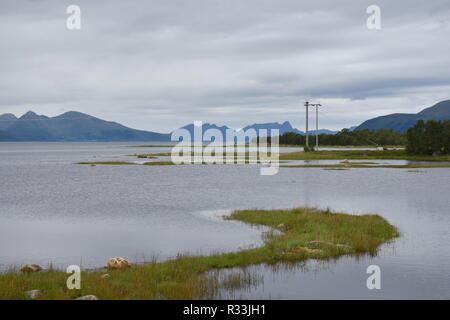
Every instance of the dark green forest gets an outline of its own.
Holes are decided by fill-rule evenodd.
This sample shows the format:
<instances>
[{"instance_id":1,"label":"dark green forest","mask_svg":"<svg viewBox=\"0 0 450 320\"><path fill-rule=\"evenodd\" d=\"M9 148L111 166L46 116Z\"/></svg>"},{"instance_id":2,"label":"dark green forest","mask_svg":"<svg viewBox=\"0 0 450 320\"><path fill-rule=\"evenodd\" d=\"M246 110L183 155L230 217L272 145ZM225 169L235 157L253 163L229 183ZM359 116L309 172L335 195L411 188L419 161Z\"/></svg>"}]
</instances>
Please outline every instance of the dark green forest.
<instances>
[{"instance_id":1,"label":"dark green forest","mask_svg":"<svg viewBox=\"0 0 450 320\"><path fill-rule=\"evenodd\" d=\"M319 134L319 141L320 145L337 146L381 146L406 145L406 134L388 129L382 129L374 131L368 129L352 131L348 129L344 129L334 135L324 134ZM305 145L305 136L295 133L289 132L280 136L279 143L289 145ZM309 139L310 145L315 145L315 136L311 135Z\"/></svg>"},{"instance_id":2,"label":"dark green forest","mask_svg":"<svg viewBox=\"0 0 450 320\"><path fill-rule=\"evenodd\" d=\"M425 122L423 120L419 120L416 124L407 131L407 152L410 154L417 155L450 154L450 120L440 121L436 121L432 120Z\"/></svg>"},{"instance_id":3,"label":"dark green forest","mask_svg":"<svg viewBox=\"0 0 450 320\"><path fill-rule=\"evenodd\" d=\"M350 131L349 129L344 129L334 135L322 134L319 135L319 141L320 145L335 146L383 146L406 145L406 149L409 154L416 155L450 154L450 120L440 121L431 120L426 122L420 119L414 126L409 129L406 133L398 132L389 129L371 130L367 129ZM287 145L297 145L301 146L305 145L305 136L292 132L288 132L279 137L279 143ZM310 135L310 145L315 146L315 136Z\"/></svg>"}]
</instances>

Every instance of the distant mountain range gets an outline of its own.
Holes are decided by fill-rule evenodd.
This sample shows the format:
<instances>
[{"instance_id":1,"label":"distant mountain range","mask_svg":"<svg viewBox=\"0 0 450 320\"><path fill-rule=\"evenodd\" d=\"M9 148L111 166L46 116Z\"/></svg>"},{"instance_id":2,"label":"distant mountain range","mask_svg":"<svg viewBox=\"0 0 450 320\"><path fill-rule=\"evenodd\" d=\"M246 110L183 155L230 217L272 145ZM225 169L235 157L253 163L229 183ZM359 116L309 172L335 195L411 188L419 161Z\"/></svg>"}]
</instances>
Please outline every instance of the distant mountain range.
<instances>
[{"instance_id":1,"label":"distant mountain range","mask_svg":"<svg viewBox=\"0 0 450 320\"><path fill-rule=\"evenodd\" d=\"M261 136L265 136L271 133L270 129L271 130L278 130L279 134L281 135L288 132L293 132L298 134L305 135L305 133L295 128L287 121L281 124L277 122L256 124L248 125L240 130L246 131L250 129L254 129L257 135ZM220 131L223 137L225 137L227 130L238 131L227 126L222 126L220 127L214 124L204 123L202 125L202 131L205 132L210 129L214 129ZM191 136L194 137L194 124L189 124L181 128L188 130ZM318 134L335 134L339 131L333 131L325 129L318 130ZM309 131L309 135L315 135L315 130ZM263 129L268 130L264 135Z\"/></svg>"},{"instance_id":2,"label":"distant mountain range","mask_svg":"<svg viewBox=\"0 0 450 320\"><path fill-rule=\"evenodd\" d=\"M18 118L11 114L5 114L0 116L0 141L166 141L170 140L170 135L152 132L131 129L115 122L105 121L83 113L71 111L55 117L47 117L30 111Z\"/></svg>"},{"instance_id":3,"label":"distant mountain range","mask_svg":"<svg viewBox=\"0 0 450 320\"><path fill-rule=\"evenodd\" d=\"M303 135L305 135L305 132L304 132L292 127L289 121L285 121L285 122L281 124L276 122L275 123L271 123L255 124L242 128L245 130L252 128L256 130L258 133L258 130L263 129L269 129L267 130L275 129L279 130L280 134L281 135L288 132L291 132ZM339 131L333 131L325 129L319 129L318 132L320 134L335 134ZM317 131L313 130L309 130L308 133L310 135L315 135Z\"/></svg>"},{"instance_id":4,"label":"distant mountain range","mask_svg":"<svg viewBox=\"0 0 450 320\"><path fill-rule=\"evenodd\" d=\"M18 118L11 113L0 115L0 141L161 141L159 142L170 141L170 133L161 133L132 129L115 122L106 121L83 113L72 111L53 117L48 117L30 111ZM368 120L357 127L352 127L348 130L357 130L366 129L377 130L383 128L403 132L420 120L445 120L450 119L450 99L439 103L416 114L394 114L383 116ZM268 123L254 124L244 127L243 130L254 129L259 133L259 129L267 129L269 133L271 129L278 129L281 135L287 132L292 132L304 135L305 133L293 127L287 120L283 123ZM202 128L203 132L209 129L218 129L225 138L226 130L231 128L224 126L218 126L214 124L204 123ZM194 125L190 124L182 127L194 135ZM321 129L318 134L336 134L336 131ZM314 135L316 131L312 130L308 133Z\"/></svg>"},{"instance_id":5,"label":"distant mountain range","mask_svg":"<svg viewBox=\"0 0 450 320\"><path fill-rule=\"evenodd\" d=\"M72 111L53 117L47 117L30 111L18 118L12 114L6 114L0 115L0 141L159 141L161 142L170 141L170 133L166 134L132 129L115 122L106 121L83 113ZM287 132L304 133L292 127L290 123L287 121L281 124L279 123L272 123L254 124L243 128L246 130L251 128L255 129L259 134L259 129L278 129L281 135ZM218 129L225 138L226 131L230 127L224 126L220 127L214 124L204 123L202 127L203 132L209 129ZM194 135L194 125L190 124L181 128L188 130L193 138ZM338 131L333 131L323 129L318 132L320 133L334 134ZM310 134L315 134L315 131L310 131Z\"/></svg>"},{"instance_id":6,"label":"distant mountain range","mask_svg":"<svg viewBox=\"0 0 450 320\"><path fill-rule=\"evenodd\" d=\"M385 129L391 129L395 131L404 132L415 124L419 120L436 120L438 121L450 119L450 100L446 100L438 103L431 107L427 108L416 114L411 114L397 113L378 117L365 121L354 130L368 129L372 130Z\"/></svg>"}]
</instances>

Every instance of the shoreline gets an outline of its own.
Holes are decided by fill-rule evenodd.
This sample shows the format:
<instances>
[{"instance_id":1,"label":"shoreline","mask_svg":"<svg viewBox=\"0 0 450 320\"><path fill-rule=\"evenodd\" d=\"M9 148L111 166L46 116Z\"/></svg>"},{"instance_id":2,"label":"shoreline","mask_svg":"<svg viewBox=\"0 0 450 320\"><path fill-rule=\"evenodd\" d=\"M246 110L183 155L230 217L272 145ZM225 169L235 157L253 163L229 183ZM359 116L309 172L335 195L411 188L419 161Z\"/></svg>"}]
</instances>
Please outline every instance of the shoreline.
<instances>
[{"instance_id":1,"label":"shoreline","mask_svg":"<svg viewBox=\"0 0 450 320\"><path fill-rule=\"evenodd\" d=\"M24 291L33 290L41 290L43 295L37 299L73 299L79 296L93 294L102 299L200 299L205 298L212 299L219 289L228 286L216 275L208 275L209 271L236 268L245 268L252 265L267 264L289 264L314 259L332 259L347 255L376 255L380 246L400 236L399 231L379 215L352 215L311 208L296 208L285 210L237 210L224 219L239 221L253 225L262 225L281 232L270 232L264 235L264 244L260 247L242 250L235 252L214 254L206 256L179 255L175 258L162 262L155 261L133 266L125 270L110 270L108 279L101 278L104 269L92 271L83 269L81 276L82 282L82 290L68 290L65 285L68 276L65 272L54 270L46 270L35 273L8 273L0 274L0 299L28 299ZM235 287L244 286L247 279L236 277L233 281Z\"/></svg>"}]
</instances>

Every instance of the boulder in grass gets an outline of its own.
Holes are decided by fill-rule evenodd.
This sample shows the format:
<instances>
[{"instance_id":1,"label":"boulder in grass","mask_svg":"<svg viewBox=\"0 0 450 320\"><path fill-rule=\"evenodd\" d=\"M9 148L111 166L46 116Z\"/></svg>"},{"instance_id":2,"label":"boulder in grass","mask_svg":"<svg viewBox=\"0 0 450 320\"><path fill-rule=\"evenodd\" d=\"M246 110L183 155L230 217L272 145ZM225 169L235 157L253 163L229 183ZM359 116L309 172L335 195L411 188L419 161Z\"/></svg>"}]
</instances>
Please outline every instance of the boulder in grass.
<instances>
[{"instance_id":1,"label":"boulder in grass","mask_svg":"<svg viewBox=\"0 0 450 320\"><path fill-rule=\"evenodd\" d=\"M110 270L119 270L126 269L130 267L131 267L131 263L125 259L120 257L115 257L117 258L112 258L108 260L107 264L107 268Z\"/></svg>"},{"instance_id":2,"label":"boulder in grass","mask_svg":"<svg viewBox=\"0 0 450 320\"><path fill-rule=\"evenodd\" d=\"M25 264L20 270L20 271L25 272L38 272L42 270L42 267L36 264Z\"/></svg>"}]
</instances>

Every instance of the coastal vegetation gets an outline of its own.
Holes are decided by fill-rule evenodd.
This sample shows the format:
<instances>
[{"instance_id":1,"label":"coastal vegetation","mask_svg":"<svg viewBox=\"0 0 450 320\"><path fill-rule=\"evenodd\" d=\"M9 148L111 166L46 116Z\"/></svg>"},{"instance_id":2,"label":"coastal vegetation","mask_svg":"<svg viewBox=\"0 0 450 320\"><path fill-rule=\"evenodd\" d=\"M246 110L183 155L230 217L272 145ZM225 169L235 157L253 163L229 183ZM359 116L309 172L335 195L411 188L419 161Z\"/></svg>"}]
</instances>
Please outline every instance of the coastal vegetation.
<instances>
[{"instance_id":1,"label":"coastal vegetation","mask_svg":"<svg viewBox=\"0 0 450 320\"><path fill-rule=\"evenodd\" d=\"M363 164L356 162L352 163L338 164L316 164L294 165L280 165L280 167L287 168L319 168L336 169L343 168L341 169L350 168L396 168L401 169L424 168L450 168L450 163L419 163L400 165L395 165L381 164L371 165Z\"/></svg>"},{"instance_id":2,"label":"coastal vegetation","mask_svg":"<svg viewBox=\"0 0 450 320\"><path fill-rule=\"evenodd\" d=\"M348 159L357 160L355 159L364 160L368 159L375 160L400 160L423 161L450 161L450 155L433 156L429 155L410 155L404 150L334 150L330 151L326 151L304 152L303 151L284 153L280 153L280 160L341 160Z\"/></svg>"},{"instance_id":3,"label":"coastal vegetation","mask_svg":"<svg viewBox=\"0 0 450 320\"><path fill-rule=\"evenodd\" d=\"M419 120L416 124L407 131L407 152L411 155L450 155L450 120L442 121L435 121L431 120L426 122Z\"/></svg>"},{"instance_id":4,"label":"coastal vegetation","mask_svg":"<svg viewBox=\"0 0 450 320\"><path fill-rule=\"evenodd\" d=\"M127 156L131 156L139 158L155 158L163 156L171 156L171 153L169 152L165 152L161 153L154 153L136 154L131 154Z\"/></svg>"},{"instance_id":5,"label":"coastal vegetation","mask_svg":"<svg viewBox=\"0 0 450 320\"><path fill-rule=\"evenodd\" d=\"M171 161L154 161L152 162L147 162L143 163L143 165L158 166L173 165L177 165Z\"/></svg>"},{"instance_id":6,"label":"coastal vegetation","mask_svg":"<svg viewBox=\"0 0 450 320\"><path fill-rule=\"evenodd\" d=\"M381 160L379 159L390 160L435 161L450 161L450 155L445 155L411 154L402 149L366 150L362 149L356 150L324 150L312 152L308 152L300 151L279 153L279 160L333 160L356 159L364 160L366 159ZM257 151L234 152L235 158L241 157L244 159L259 159L260 155ZM170 151L165 153L157 153L135 154L129 155L131 156L141 158L154 158L167 156L171 156ZM201 155L190 152L187 152L186 156ZM216 155L212 152L212 156Z\"/></svg>"},{"instance_id":7,"label":"coastal vegetation","mask_svg":"<svg viewBox=\"0 0 450 320\"><path fill-rule=\"evenodd\" d=\"M91 165L138 165L140 164L135 162L121 161L95 161L91 162L80 162L76 164ZM143 165L174 165L176 164L171 161L155 161L151 162L147 162L141 164Z\"/></svg>"},{"instance_id":8,"label":"coastal vegetation","mask_svg":"<svg viewBox=\"0 0 450 320\"><path fill-rule=\"evenodd\" d=\"M134 165L138 164L134 162L122 161L95 161L91 162L79 162L76 164L91 165Z\"/></svg>"},{"instance_id":9,"label":"coastal vegetation","mask_svg":"<svg viewBox=\"0 0 450 320\"><path fill-rule=\"evenodd\" d=\"M126 147L133 148L170 148L174 146L175 145L130 145L132 146L128 146Z\"/></svg>"},{"instance_id":10,"label":"coastal vegetation","mask_svg":"<svg viewBox=\"0 0 450 320\"><path fill-rule=\"evenodd\" d=\"M335 134L319 134L319 140L321 145L334 146L369 146L373 147L380 146L389 146L406 145L406 134L387 129L371 130L366 129L362 130L354 130L344 129ZM306 136L291 132L287 132L279 137L279 144L286 145L301 146L305 145ZM311 135L310 139L314 139Z\"/></svg>"},{"instance_id":11,"label":"coastal vegetation","mask_svg":"<svg viewBox=\"0 0 450 320\"><path fill-rule=\"evenodd\" d=\"M251 265L262 264L274 265L295 263L309 259L334 259L344 255L376 255L380 246L399 236L398 230L379 215L352 215L311 208L297 208L287 210L243 210L235 211L225 219L240 221L254 225L270 227L273 231L265 234L263 246L230 253L221 253L205 256L180 255L173 259L161 262L154 261L132 266L125 270L108 270L108 277L104 277L105 270L82 271L81 289L69 290L66 285L68 274L57 270L45 270L33 273L20 273L14 270L0 275L0 299L30 299L25 292L31 290L40 290L41 294L36 299L73 299L86 295L94 295L101 299L188 299L217 298L221 290L245 286L252 283L251 277L236 272L224 278L220 276L220 270L227 268L244 268Z\"/></svg>"},{"instance_id":12,"label":"coastal vegetation","mask_svg":"<svg viewBox=\"0 0 450 320\"><path fill-rule=\"evenodd\" d=\"M401 165L390 165L382 164L375 166L371 165L378 164L372 161L358 162L348 164L330 164L326 165L316 164L292 165L286 164L281 167L329 167L350 166L363 168L364 167L415 168L424 168L449 167L449 163L444 163L450 161L450 154L444 155L412 155L404 150L330 150L326 151L305 152L301 151L282 153L278 154L279 164L294 160L393 160L422 161L431 162L435 164L425 163L417 163ZM141 163L129 161L105 161L79 162L76 164L93 165L149 165L153 166L164 165L176 165L169 158L168 160L152 161ZM262 163L268 159L255 152L237 152L233 155L231 155L232 163L240 164L245 163ZM149 154L134 154L130 156L140 159L153 159L170 156L170 153L151 153ZM201 164L212 164L214 160L210 159L201 162ZM185 156L195 156L200 154L189 153ZM277 154L274 154L271 159L277 159ZM187 162L184 164L196 164L193 162ZM226 163L231 163L227 159ZM213 152L212 157L216 156Z\"/></svg>"}]
</instances>

